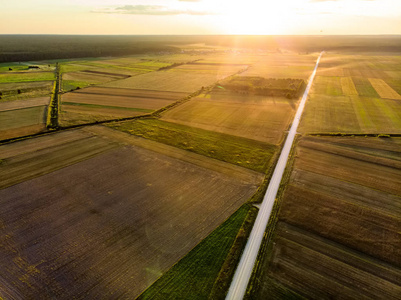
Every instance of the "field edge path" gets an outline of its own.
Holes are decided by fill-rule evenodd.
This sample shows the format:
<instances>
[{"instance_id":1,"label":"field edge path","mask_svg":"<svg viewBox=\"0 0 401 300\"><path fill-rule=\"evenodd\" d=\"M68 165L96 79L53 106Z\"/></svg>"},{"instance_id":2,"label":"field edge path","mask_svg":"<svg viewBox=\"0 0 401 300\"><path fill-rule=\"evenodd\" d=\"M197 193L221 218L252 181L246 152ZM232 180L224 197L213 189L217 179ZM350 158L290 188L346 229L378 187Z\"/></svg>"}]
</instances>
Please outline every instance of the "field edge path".
<instances>
[{"instance_id":1,"label":"field edge path","mask_svg":"<svg viewBox=\"0 0 401 300\"><path fill-rule=\"evenodd\" d=\"M225 300L238 300L243 299L251 276L267 225L275 200L287 162L297 130L309 92L313 82L319 63L324 51L322 51L319 56L312 74L310 77L290 130L287 137L272 177L263 200L257 217L253 227L249 238L235 273L227 295Z\"/></svg>"}]
</instances>

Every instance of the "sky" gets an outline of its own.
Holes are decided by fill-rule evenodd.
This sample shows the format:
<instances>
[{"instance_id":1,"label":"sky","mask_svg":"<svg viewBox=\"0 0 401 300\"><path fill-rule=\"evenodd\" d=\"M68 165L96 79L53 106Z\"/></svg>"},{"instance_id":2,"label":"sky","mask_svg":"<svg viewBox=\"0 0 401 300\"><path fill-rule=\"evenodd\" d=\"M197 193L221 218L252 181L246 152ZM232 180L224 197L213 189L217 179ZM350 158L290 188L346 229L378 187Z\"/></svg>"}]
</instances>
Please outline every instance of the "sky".
<instances>
[{"instance_id":1,"label":"sky","mask_svg":"<svg viewBox=\"0 0 401 300\"><path fill-rule=\"evenodd\" d=\"M317 35L370 34L401 34L401 0L395 0L244 0L240 1L236 0L0 0L0 34L125 34L168 34L172 35L189 34L250 34L273 35Z\"/></svg>"}]
</instances>

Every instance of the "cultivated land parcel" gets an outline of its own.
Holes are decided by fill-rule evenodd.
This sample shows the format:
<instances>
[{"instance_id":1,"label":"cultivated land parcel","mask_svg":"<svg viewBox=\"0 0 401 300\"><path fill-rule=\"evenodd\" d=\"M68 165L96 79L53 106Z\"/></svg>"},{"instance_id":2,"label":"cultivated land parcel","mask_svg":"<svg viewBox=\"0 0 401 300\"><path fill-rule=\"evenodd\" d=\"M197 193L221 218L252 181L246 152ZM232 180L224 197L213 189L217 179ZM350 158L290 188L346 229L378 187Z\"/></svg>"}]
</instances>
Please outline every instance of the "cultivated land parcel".
<instances>
[{"instance_id":1,"label":"cultivated land parcel","mask_svg":"<svg viewBox=\"0 0 401 300\"><path fill-rule=\"evenodd\" d=\"M255 204L261 199L282 143L298 105L299 97L286 97L280 84L287 82L291 85L310 76L320 50L310 54L284 51L240 51L222 47L198 46L184 44L179 52L148 53L122 57L72 59L60 60L56 69L55 60L0 64L0 267L0 298L73 298L208 299L220 299L224 297L257 212ZM401 295L400 226L401 141L395 135L401 135L400 111L401 61L398 55L338 53L330 52L323 56L300 126L301 135L297 140L273 215L266 232L266 239L247 296L253 299L301 297L320 299L334 297L399 299ZM264 84L257 93L254 86L246 90L230 89L228 83L252 84L260 79ZM57 102L57 131L47 129L48 115ZM53 89L58 71L60 80L56 98Z\"/></svg>"},{"instance_id":2,"label":"cultivated land parcel","mask_svg":"<svg viewBox=\"0 0 401 300\"><path fill-rule=\"evenodd\" d=\"M400 280L401 272L400 236L401 218L399 207L401 203L401 157L399 136L401 132L398 85L401 79L399 75L400 61L398 56L365 56L337 55L328 53L324 55L309 99L306 106L300 129L304 136L299 138L293 154L276 208L275 215L272 219L264 247L261 251L259 263L247 295L248 299L265 299L266 295L276 298L293 298L326 299L337 297L348 299L399 299L401 292Z\"/></svg>"}]
</instances>

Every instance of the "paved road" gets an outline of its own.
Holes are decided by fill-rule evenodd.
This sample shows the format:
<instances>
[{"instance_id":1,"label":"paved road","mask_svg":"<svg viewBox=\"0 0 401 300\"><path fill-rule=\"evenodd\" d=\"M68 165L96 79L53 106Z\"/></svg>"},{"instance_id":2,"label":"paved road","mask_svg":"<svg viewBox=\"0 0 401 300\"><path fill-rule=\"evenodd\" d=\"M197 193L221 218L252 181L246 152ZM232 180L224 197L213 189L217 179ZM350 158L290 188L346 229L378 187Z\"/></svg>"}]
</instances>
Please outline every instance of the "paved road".
<instances>
[{"instance_id":1,"label":"paved road","mask_svg":"<svg viewBox=\"0 0 401 300\"><path fill-rule=\"evenodd\" d=\"M310 78L302 99L289 132L272 177L263 200L256 220L244 251L227 295L226 300L240 300L244 297L249 281L257 256L264 234L273 206L276 196L287 162L302 114L308 94L313 82L320 59L324 52L322 52L317 60L315 68Z\"/></svg>"}]
</instances>

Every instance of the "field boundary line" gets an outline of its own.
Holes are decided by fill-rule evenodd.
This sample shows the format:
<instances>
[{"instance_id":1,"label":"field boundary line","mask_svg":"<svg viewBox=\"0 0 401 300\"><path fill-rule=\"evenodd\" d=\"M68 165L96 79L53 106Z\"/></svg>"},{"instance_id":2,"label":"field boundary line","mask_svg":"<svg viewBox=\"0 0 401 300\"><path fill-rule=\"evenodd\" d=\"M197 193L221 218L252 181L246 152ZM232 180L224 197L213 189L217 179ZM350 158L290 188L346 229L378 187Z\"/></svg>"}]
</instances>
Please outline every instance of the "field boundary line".
<instances>
[{"instance_id":1,"label":"field boundary line","mask_svg":"<svg viewBox=\"0 0 401 300\"><path fill-rule=\"evenodd\" d=\"M332 137L375 137L386 138L397 137L401 137L401 133L307 133L304 135L309 136L313 136Z\"/></svg>"},{"instance_id":2,"label":"field boundary line","mask_svg":"<svg viewBox=\"0 0 401 300\"><path fill-rule=\"evenodd\" d=\"M324 52L323 50L319 56L299 106L290 130L271 179L256 220L236 271L228 292L226 299L231 300L243 299L257 258L264 235L275 201L275 200L288 159L302 114L310 90L321 58Z\"/></svg>"}]
</instances>

